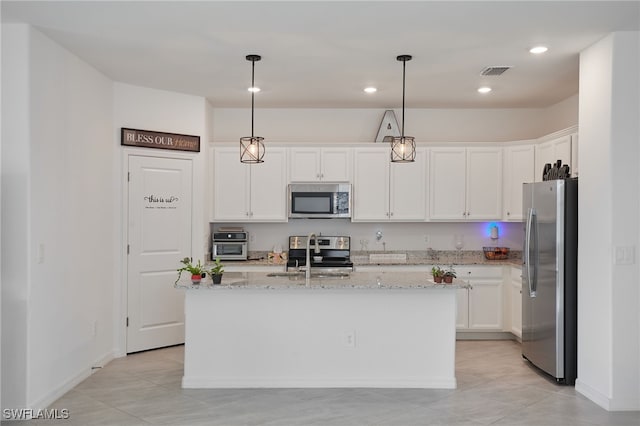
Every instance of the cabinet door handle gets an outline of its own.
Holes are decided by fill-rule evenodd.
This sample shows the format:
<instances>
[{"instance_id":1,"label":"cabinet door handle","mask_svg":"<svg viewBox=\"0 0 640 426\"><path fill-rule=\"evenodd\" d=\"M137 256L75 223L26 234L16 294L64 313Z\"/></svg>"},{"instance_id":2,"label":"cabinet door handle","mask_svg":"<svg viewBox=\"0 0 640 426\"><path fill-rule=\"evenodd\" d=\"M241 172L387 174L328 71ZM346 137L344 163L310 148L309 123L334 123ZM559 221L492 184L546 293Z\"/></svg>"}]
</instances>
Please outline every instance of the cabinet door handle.
<instances>
[{"instance_id":1,"label":"cabinet door handle","mask_svg":"<svg viewBox=\"0 0 640 426\"><path fill-rule=\"evenodd\" d=\"M507 212L508 217L510 214L510 212Z\"/></svg>"},{"instance_id":2,"label":"cabinet door handle","mask_svg":"<svg viewBox=\"0 0 640 426\"><path fill-rule=\"evenodd\" d=\"M390 216L393 216L395 214L392 212L391 211Z\"/></svg>"}]
</instances>

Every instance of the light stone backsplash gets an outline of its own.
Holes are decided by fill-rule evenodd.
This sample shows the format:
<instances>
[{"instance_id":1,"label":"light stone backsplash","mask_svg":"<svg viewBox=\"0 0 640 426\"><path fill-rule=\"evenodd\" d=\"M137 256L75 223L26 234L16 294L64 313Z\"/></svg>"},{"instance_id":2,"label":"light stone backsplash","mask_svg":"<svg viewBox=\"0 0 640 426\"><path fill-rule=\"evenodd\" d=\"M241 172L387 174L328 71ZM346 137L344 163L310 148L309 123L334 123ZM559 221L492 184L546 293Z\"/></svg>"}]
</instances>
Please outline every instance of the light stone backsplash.
<instances>
[{"instance_id":1,"label":"light stone backsplash","mask_svg":"<svg viewBox=\"0 0 640 426\"><path fill-rule=\"evenodd\" d=\"M352 222L347 219L293 219L284 223L213 223L210 227L210 231L223 226L234 226L243 227L249 234L249 251L273 251L274 246L280 246L284 252L288 250L288 236L293 235L307 235L311 232L320 233L327 236L336 235L346 235L351 237L351 251L385 252L406 251L425 251L430 248L437 251L455 250L455 235L462 235L464 243L463 251L479 251L485 246L509 247L513 251L521 250L524 237L523 224L518 222L418 222L412 223L388 222ZM489 239L489 228L492 223L497 223L500 229L500 237L497 241ZM380 230L383 238L376 240L376 234Z\"/></svg>"}]
</instances>

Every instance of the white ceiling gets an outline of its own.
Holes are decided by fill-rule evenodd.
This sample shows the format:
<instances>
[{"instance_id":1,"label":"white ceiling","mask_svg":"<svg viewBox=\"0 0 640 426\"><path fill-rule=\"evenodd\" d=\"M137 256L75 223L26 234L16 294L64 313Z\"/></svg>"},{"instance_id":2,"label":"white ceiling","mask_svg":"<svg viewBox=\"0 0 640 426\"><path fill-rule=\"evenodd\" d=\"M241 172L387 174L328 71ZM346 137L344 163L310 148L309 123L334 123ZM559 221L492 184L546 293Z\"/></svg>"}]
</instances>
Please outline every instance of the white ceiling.
<instances>
[{"instance_id":1,"label":"white ceiling","mask_svg":"<svg viewBox=\"0 0 640 426\"><path fill-rule=\"evenodd\" d=\"M407 1L259 1L160 1L83 1L1 1L2 22L28 22L115 81L203 96L217 107L249 107L250 98L251 63L244 58L248 54L262 54L263 60L256 63L256 83L263 91L256 95L256 107L398 108L402 101L402 63L395 60L398 54L414 55L406 70L406 107L413 108L490 108L547 107L578 92L579 52L612 31L640 30L640 1L494 1ZM484 77L479 74L484 67L505 65L514 67L500 77ZM540 44L548 45L549 52L538 57L528 53L530 47ZM494 90L486 96L476 93L479 85L490 85ZM375 95L366 95L362 89L371 84L379 89Z\"/></svg>"}]
</instances>

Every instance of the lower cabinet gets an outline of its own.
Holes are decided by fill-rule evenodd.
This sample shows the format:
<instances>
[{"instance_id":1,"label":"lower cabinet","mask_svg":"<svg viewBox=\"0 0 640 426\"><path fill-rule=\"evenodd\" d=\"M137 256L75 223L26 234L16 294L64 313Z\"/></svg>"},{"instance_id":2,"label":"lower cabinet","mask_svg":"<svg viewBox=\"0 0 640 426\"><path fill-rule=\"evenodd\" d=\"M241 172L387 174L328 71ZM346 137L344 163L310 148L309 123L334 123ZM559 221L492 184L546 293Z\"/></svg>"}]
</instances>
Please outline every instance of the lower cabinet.
<instances>
[{"instance_id":1,"label":"lower cabinet","mask_svg":"<svg viewBox=\"0 0 640 426\"><path fill-rule=\"evenodd\" d=\"M521 288L521 268L514 266L495 266L491 265L471 266L455 265L457 278L468 284L468 288L461 288L457 290L457 301L456 326L457 330L467 333L472 332L507 332L521 338L522 313ZM390 272L421 271L430 279L431 265L358 265L355 270L365 272Z\"/></svg>"},{"instance_id":2,"label":"lower cabinet","mask_svg":"<svg viewBox=\"0 0 640 426\"><path fill-rule=\"evenodd\" d=\"M503 331L503 267L485 266L481 267L456 267L458 279L462 279L469 284L469 288L458 290L457 330L470 331Z\"/></svg>"}]
</instances>

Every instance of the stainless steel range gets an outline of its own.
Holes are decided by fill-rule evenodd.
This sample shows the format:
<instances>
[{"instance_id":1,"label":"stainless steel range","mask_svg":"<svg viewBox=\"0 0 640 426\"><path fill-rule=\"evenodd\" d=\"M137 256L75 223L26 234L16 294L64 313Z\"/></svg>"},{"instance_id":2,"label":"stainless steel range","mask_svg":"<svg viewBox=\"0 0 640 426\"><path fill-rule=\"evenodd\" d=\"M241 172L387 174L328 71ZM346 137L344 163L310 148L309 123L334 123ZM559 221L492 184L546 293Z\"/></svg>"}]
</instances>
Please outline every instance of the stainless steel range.
<instances>
[{"instance_id":1,"label":"stainless steel range","mask_svg":"<svg viewBox=\"0 0 640 426\"><path fill-rule=\"evenodd\" d=\"M320 269L327 272L353 271L353 264L350 258L350 236L319 236L310 240L311 251L310 256L311 264L311 268ZM288 261L286 267L287 270L294 270L300 267L306 267L306 251L308 236L289 236L289 244ZM315 250L317 242L317 250Z\"/></svg>"}]
</instances>

